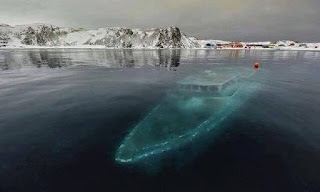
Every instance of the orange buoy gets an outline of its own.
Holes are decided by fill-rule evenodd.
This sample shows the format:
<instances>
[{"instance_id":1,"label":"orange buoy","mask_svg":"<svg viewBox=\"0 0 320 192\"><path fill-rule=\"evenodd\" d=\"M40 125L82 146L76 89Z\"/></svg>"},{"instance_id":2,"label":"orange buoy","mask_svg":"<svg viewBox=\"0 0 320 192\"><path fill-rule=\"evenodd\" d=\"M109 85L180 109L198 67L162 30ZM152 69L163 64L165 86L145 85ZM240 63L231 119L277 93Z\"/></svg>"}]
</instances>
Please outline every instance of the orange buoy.
<instances>
[{"instance_id":1,"label":"orange buoy","mask_svg":"<svg viewBox=\"0 0 320 192\"><path fill-rule=\"evenodd\" d=\"M254 68L257 69L258 69L260 64L258 63L260 62L255 62L254 64Z\"/></svg>"}]
</instances>

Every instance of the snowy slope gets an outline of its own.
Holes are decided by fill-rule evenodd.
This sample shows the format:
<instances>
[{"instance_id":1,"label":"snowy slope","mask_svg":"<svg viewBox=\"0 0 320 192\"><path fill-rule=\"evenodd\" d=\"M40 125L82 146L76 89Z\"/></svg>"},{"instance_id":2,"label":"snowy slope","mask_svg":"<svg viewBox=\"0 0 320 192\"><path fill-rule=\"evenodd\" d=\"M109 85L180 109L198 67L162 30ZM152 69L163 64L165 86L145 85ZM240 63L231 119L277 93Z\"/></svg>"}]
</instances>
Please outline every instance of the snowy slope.
<instances>
[{"instance_id":1,"label":"snowy slope","mask_svg":"<svg viewBox=\"0 0 320 192\"><path fill-rule=\"evenodd\" d=\"M96 30L87 30L80 28L58 27L53 25L40 23L39 24L11 26L3 24L0 24L0 41L8 47L79 47L84 46L93 47L97 46L109 48L151 48L149 49L158 48L196 48L200 46L194 38L189 38L181 32L179 28L175 27L170 27L166 29L160 28L154 28L145 30L139 29L119 28L121 27L113 28L100 28Z\"/></svg>"},{"instance_id":2,"label":"snowy slope","mask_svg":"<svg viewBox=\"0 0 320 192\"><path fill-rule=\"evenodd\" d=\"M55 48L110 48L149 49L158 49L162 48L169 49L181 48L184 49L207 48L207 44L215 45L220 44L227 44L232 41L214 40L199 40L193 37L188 37L180 31L180 29L176 27L163 28L139 29L131 29L122 27L102 28L94 30L87 30L82 28L60 27L49 24L37 23L35 24L11 26L4 24L0 24L0 48L6 47L11 48L41 48L39 47L48 48L52 47ZM286 50L320 50L320 43L295 43L294 41L284 40L273 43L271 42L242 42L243 45L250 44L268 45L273 44L275 49ZM225 46L226 49L234 49L231 47ZM253 47L256 49L262 49L262 47Z\"/></svg>"}]
</instances>

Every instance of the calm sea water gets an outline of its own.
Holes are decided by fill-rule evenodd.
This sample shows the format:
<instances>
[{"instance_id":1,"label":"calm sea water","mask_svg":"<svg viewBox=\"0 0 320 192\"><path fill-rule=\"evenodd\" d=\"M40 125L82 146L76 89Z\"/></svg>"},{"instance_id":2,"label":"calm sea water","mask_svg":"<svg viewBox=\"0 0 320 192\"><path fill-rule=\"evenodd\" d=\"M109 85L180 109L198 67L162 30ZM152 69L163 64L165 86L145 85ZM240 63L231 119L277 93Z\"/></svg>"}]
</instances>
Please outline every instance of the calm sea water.
<instances>
[{"instance_id":1,"label":"calm sea water","mask_svg":"<svg viewBox=\"0 0 320 192\"><path fill-rule=\"evenodd\" d=\"M8 192L19 191L207 191L320 191L320 52L275 51L179 50L144 51L124 50L68 50L0 50L0 191ZM255 80L259 87L249 100L224 121L219 127L219 132L208 142L197 148L189 149L190 159L187 155L177 160L169 159L156 171L117 164L114 160L115 151L130 130L156 105L164 98L167 91L175 88L177 81L191 75L213 68L217 65L234 66L251 66L255 60L261 62L261 68L255 75Z\"/></svg>"}]
</instances>

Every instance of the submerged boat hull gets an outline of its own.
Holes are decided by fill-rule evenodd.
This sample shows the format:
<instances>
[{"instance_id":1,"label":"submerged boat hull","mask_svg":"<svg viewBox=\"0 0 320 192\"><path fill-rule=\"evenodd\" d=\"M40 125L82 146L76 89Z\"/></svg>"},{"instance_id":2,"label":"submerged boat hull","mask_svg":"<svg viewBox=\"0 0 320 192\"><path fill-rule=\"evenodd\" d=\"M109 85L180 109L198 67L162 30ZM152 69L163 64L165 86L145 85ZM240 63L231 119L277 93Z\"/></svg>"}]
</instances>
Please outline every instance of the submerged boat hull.
<instances>
[{"instance_id":1,"label":"submerged boat hull","mask_svg":"<svg viewBox=\"0 0 320 192\"><path fill-rule=\"evenodd\" d=\"M177 89L169 91L167 95L162 102L151 111L127 136L117 150L115 160L122 163L136 162L149 157L179 148L204 135L210 132L248 99L252 92L255 88L250 83L250 78L254 73L252 69L240 74L235 70L230 71L224 75L215 75L222 72L218 70L216 72L206 71L195 76L188 77L178 83Z\"/></svg>"}]
</instances>

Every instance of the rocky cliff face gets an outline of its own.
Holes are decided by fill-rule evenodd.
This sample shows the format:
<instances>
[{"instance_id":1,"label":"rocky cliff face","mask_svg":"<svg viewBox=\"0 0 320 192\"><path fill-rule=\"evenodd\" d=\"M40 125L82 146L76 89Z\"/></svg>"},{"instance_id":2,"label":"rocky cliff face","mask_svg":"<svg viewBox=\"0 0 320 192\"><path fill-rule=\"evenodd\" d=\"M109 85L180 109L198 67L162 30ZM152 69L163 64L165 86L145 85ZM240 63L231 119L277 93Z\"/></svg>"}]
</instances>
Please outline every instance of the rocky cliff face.
<instances>
[{"instance_id":1,"label":"rocky cliff face","mask_svg":"<svg viewBox=\"0 0 320 192\"><path fill-rule=\"evenodd\" d=\"M169 47L181 47L182 45L181 43L182 35L179 28L175 27L170 27L172 28L164 29L158 29L159 31L159 36L158 40L159 40L157 44L155 45L158 47L163 48L164 46Z\"/></svg>"},{"instance_id":2,"label":"rocky cliff face","mask_svg":"<svg viewBox=\"0 0 320 192\"><path fill-rule=\"evenodd\" d=\"M6 46L13 47L44 46L52 46L75 47L88 46L92 47L97 46L101 46L109 48L195 48L200 46L197 41L184 35L178 27L170 27L166 29L160 28L147 29L147 30L123 28L102 28L95 30L87 30L80 28L66 28L45 24L39 24L16 26L12 27L7 25L2 24L0 27L0 38L5 38L9 40Z\"/></svg>"},{"instance_id":3,"label":"rocky cliff face","mask_svg":"<svg viewBox=\"0 0 320 192\"><path fill-rule=\"evenodd\" d=\"M61 30L57 27L42 25L39 30L36 30L31 27L27 27L29 28L21 35L24 35L24 37L21 42L22 44L31 45L45 46L48 45L59 45L59 38L67 35L67 32L63 31L59 31Z\"/></svg>"}]
</instances>

